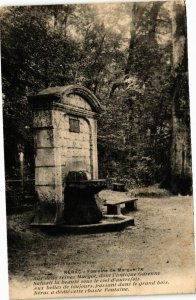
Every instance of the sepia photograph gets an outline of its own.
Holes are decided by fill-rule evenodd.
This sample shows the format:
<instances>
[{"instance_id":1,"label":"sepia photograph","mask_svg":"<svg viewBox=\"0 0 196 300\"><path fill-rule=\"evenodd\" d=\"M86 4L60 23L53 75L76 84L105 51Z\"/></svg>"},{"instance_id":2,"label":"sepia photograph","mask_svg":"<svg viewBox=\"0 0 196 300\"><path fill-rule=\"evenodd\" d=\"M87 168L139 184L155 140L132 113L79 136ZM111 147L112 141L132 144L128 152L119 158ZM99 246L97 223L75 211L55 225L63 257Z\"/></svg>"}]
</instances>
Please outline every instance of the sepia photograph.
<instances>
[{"instance_id":1,"label":"sepia photograph","mask_svg":"<svg viewBox=\"0 0 196 300\"><path fill-rule=\"evenodd\" d=\"M155 295L174 294L196 294L196 279L193 187L189 87L186 3L182 0L163 1L138 1L95 3L51 4L0 6L1 35L1 61L5 194L7 225L7 242L9 285L9 297L14 300L41 299L55 299L75 297Z\"/></svg>"}]
</instances>

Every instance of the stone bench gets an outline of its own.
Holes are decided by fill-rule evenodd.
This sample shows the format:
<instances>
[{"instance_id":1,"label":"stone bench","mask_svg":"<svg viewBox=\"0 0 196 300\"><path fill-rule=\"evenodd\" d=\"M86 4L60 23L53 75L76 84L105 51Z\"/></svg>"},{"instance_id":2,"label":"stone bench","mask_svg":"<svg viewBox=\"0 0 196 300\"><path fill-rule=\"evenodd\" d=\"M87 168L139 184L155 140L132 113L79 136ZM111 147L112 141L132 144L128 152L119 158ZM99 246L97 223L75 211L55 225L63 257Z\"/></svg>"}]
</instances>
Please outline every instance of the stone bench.
<instances>
[{"instance_id":1,"label":"stone bench","mask_svg":"<svg viewBox=\"0 0 196 300\"><path fill-rule=\"evenodd\" d=\"M125 208L128 212L129 211L137 210L137 198L129 198L131 199L122 200L118 200L114 202L110 201L108 201L103 205L107 206L107 214L112 215L117 215L121 214L121 204L125 204Z\"/></svg>"}]
</instances>

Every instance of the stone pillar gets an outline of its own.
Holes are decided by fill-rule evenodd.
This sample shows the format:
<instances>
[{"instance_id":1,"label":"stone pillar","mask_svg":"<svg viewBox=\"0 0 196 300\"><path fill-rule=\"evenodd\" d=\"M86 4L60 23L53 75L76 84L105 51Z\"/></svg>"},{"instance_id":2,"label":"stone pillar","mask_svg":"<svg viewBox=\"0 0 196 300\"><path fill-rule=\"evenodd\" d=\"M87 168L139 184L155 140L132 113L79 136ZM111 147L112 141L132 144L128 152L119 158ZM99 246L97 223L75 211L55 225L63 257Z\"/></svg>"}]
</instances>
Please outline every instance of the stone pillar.
<instances>
[{"instance_id":1,"label":"stone pillar","mask_svg":"<svg viewBox=\"0 0 196 300\"><path fill-rule=\"evenodd\" d=\"M63 186L62 182L61 159L62 146L61 145L61 138L59 137L57 124L61 117L62 112L53 110L38 110L34 112L34 120L33 125L34 129L35 149L35 189L37 197L37 204L35 217L33 223L36 224L52 224L60 222L62 218L63 206L63 194L62 190Z\"/></svg>"},{"instance_id":2,"label":"stone pillar","mask_svg":"<svg viewBox=\"0 0 196 300\"><path fill-rule=\"evenodd\" d=\"M97 121L94 117L94 119L90 119L90 125L92 134L91 139L91 155L92 173L92 179L98 179L98 170L97 149Z\"/></svg>"}]
</instances>

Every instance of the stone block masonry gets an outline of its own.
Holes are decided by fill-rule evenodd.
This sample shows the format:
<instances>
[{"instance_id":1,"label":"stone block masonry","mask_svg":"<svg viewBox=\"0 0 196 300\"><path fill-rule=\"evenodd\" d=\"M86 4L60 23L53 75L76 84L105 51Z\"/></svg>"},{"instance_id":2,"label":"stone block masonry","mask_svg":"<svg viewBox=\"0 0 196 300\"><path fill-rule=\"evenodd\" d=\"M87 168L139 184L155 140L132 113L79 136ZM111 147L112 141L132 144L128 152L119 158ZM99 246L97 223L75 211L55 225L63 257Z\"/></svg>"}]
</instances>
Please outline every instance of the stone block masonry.
<instances>
[{"instance_id":1,"label":"stone block masonry","mask_svg":"<svg viewBox=\"0 0 196 300\"><path fill-rule=\"evenodd\" d=\"M32 107L34 113L33 126L34 130L35 152L35 187L39 209L43 203L44 210L51 206L46 204L53 203L52 208L56 202L63 212L64 202L64 197L63 193L64 185L64 180L69 171L84 171L88 174L88 179L98 179L97 148L97 122L96 118L97 114L101 113L102 108L97 98L86 88L75 85L70 86L56 87L46 89L33 96L29 96L29 101ZM55 223L60 220L55 214ZM43 221L36 218L37 224ZM47 218L44 218L44 222L47 223ZM42 212L46 216L48 213Z\"/></svg>"}]
</instances>

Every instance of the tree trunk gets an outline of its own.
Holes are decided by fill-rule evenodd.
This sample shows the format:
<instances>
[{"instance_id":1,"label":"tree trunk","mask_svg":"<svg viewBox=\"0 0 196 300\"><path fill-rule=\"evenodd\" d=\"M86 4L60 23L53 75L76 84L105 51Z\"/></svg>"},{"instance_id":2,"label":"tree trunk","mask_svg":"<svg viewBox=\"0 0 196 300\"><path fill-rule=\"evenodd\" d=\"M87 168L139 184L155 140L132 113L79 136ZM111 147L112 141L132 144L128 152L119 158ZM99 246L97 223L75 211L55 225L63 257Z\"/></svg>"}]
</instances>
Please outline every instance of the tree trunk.
<instances>
[{"instance_id":1,"label":"tree trunk","mask_svg":"<svg viewBox=\"0 0 196 300\"><path fill-rule=\"evenodd\" d=\"M171 190L176 194L180 193L183 195L190 194L192 190L192 184L191 155L190 132L189 107L188 78L187 54L186 31L186 19L184 3L181 1L175 1L173 4L173 16L172 20L173 40L173 65L174 87L173 91L172 114L172 134L171 157Z\"/></svg>"},{"instance_id":2,"label":"tree trunk","mask_svg":"<svg viewBox=\"0 0 196 300\"><path fill-rule=\"evenodd\" d=\"M135 3L133 3L132 11L132 15L131 30L130 34L131 34L129 45L129 49L128 54L127 63L125 71L125 75L130 73L131 65L133 61L133 56L135 43L136 33L135 23L137 8L137 4Z\"/></svg>"}]
</instances>

